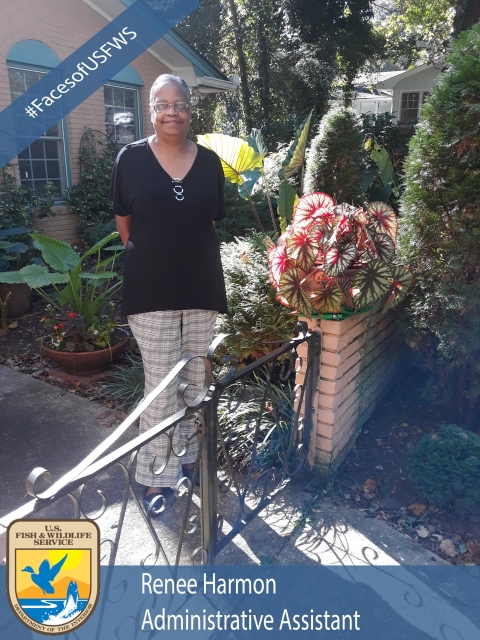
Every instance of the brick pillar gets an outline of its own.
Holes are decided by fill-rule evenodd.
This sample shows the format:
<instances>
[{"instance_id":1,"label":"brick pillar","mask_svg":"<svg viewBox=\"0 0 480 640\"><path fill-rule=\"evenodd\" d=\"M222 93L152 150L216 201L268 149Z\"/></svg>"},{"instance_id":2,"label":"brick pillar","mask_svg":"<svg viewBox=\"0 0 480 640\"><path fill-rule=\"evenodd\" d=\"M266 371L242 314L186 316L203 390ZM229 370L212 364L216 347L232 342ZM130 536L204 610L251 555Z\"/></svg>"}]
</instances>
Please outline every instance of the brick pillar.
<instances>
[{"instance_id":1,"label":"brick pillar","mask_svg":"<svg viewBox=\"0 0 480 640\"><path fill-rule=\"evenodd\" d=\"M380 312L367 312L342 320L308 320L309 330L321 330L322 336L320 378L315 401L316 412L315 417L316 426L313 430L309 459L314 459L316 471L323 473L329 466L337 467L350 450L364 423L373 412L378 401L397 377L404 372L409 362L409 351L399 337L391 314L384 315ZM301 344L297 353L303 360L301 369L296 378L298 384L303 384L306 369L307 345ZM301 365L297 359L297 368Z\"/></svg>"}]
</instances>

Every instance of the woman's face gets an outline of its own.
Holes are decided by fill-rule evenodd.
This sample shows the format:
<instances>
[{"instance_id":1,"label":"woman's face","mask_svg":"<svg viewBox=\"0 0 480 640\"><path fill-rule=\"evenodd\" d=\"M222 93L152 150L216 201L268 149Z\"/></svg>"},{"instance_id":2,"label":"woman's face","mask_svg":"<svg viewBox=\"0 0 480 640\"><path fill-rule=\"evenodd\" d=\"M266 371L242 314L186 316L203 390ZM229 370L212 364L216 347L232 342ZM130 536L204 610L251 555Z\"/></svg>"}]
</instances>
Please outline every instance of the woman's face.
<instances>
[{"instance_id":1,"label":"woman's face","mask_svg":"<svg viewBox=\"0 0 480 640\"><path fill-rule=\"evenodd\" d=\"M164 137L168 137L172 136L180 138L185 138L189 129L191 117L191 106L189 103L186 111L177 111L171 106L164 112L155 113L154 109L150 105L150 111L152 119L152 123L158 136ZM174 81L170 81L160 86L155 95L155 102L158 103L162 102L172 104L176 102L189 102L189 97L182 85Z\"/></svg>"}]
</instances>

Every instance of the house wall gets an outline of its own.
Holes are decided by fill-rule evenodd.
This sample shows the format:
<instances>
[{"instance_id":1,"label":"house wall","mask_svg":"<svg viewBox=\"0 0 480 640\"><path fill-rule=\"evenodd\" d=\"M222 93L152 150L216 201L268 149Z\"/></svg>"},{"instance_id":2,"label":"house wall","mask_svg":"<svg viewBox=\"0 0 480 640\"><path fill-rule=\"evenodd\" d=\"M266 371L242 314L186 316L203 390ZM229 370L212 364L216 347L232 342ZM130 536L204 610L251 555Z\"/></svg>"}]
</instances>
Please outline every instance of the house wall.
<instances>
[{"instance_id":1,"label":"house wall","mask_svg":"<svg viewBox=\"0 0 480 640\"><path fill-rule=\"evenodd\" d=\"M49 46L61 60L67 57L87 41L107 24L107 20L84 2L76 0L0 0L2 5L2 19L0 23L0 110L10 105L10 89L6 64L7 55L13 46L23 40L38 40ZM105 132L105 115L103 87L97 91L74 110L66 118L66 135L70 161L69 184L75 184L79 177L78 154L81 139L85 126ZM154 133L148 110L148 93L151 85L157 76L171 71L147 51L130 64L138 71L144 82L144 86L140 88L140 108L142 113L143 129L140 134L144 137ZM64 215L63 210L59 210L60 215Z\"/></svg>"},{"instance_id":2,"label":"house wall","mask_svg":"<svg viewBox=\"0 0 480 640\"><path fill-rule=\"evenodd\" d=\"M411 92L418 91L422 92L431 90L436 80L440 73L440 70L432 66L430 66L417 73L398 81L393 90L393 112L398 116L400 112L401 98L402 92Z\"/></svg>"}]
</instances>

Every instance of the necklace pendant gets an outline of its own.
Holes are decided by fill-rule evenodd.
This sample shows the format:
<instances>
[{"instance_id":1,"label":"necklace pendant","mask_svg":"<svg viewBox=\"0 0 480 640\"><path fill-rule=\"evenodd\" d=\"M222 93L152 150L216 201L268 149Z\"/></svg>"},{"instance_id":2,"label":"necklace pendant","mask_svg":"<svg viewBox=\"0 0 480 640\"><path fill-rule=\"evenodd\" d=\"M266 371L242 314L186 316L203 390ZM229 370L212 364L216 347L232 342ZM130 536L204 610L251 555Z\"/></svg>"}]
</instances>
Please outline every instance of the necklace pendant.
<instances>
[{"instance_id":1,"label":"necklace pendant","mask_svg":"<svg viewBox=\"0 0 480 640\"><path fill-rule=\"evenodd\" d=\"M182 182L182 180L175 178L176 179L172 179L172 183L174 183L173 190L177 201L183 201L184 199L184 192Z\"/></svg>"}]
</instances>

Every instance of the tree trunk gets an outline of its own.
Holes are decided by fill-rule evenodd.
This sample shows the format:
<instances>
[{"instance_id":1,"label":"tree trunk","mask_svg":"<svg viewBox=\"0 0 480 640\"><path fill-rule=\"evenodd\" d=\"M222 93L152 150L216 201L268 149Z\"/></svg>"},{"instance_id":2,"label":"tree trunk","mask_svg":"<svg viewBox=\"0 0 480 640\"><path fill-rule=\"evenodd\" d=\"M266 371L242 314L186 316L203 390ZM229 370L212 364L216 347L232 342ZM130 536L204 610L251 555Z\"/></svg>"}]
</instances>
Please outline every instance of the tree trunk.
<instances>
[{"instance_id":1,"label":"tree trunk","mask_svg":"<svg viewBox=\"0 0 480 640\"><path fill-rule=\"evenodd\" d=\"M241 85L242 99L245 116L245 122L248 132L252 129L253 125L251 109L251 102L250 91L247 78L245 55L243 50L242 37L236 8L234 0L228 0L228 4L230 9L235 38Z\"/></svg>"},{"instance_id":2,"label":"tree trunk","mask_svg":"<svg viewBox=\"0 0 480 640\"><path fill-rule=\"evenodd\" d=\"M259 58L259 75L261 84L260 93L260 102L262 125L266 124L270 115L270 63L268 47L268 29L265 14L260 0L255 0L257 18L258 22L258 36Z\"/></svg>"},{"instance_id":3,"label":"tree trunk","mask_svg":"<svg viewBox=\"0 0 480 640\"><path fill-rule=\"evenodd\" d=\"M470 29L476 23L480 22L480 0L457 0L456 12L454 22L454 37L456 37L463 31Z\"/></svg>"}]
</instances>

